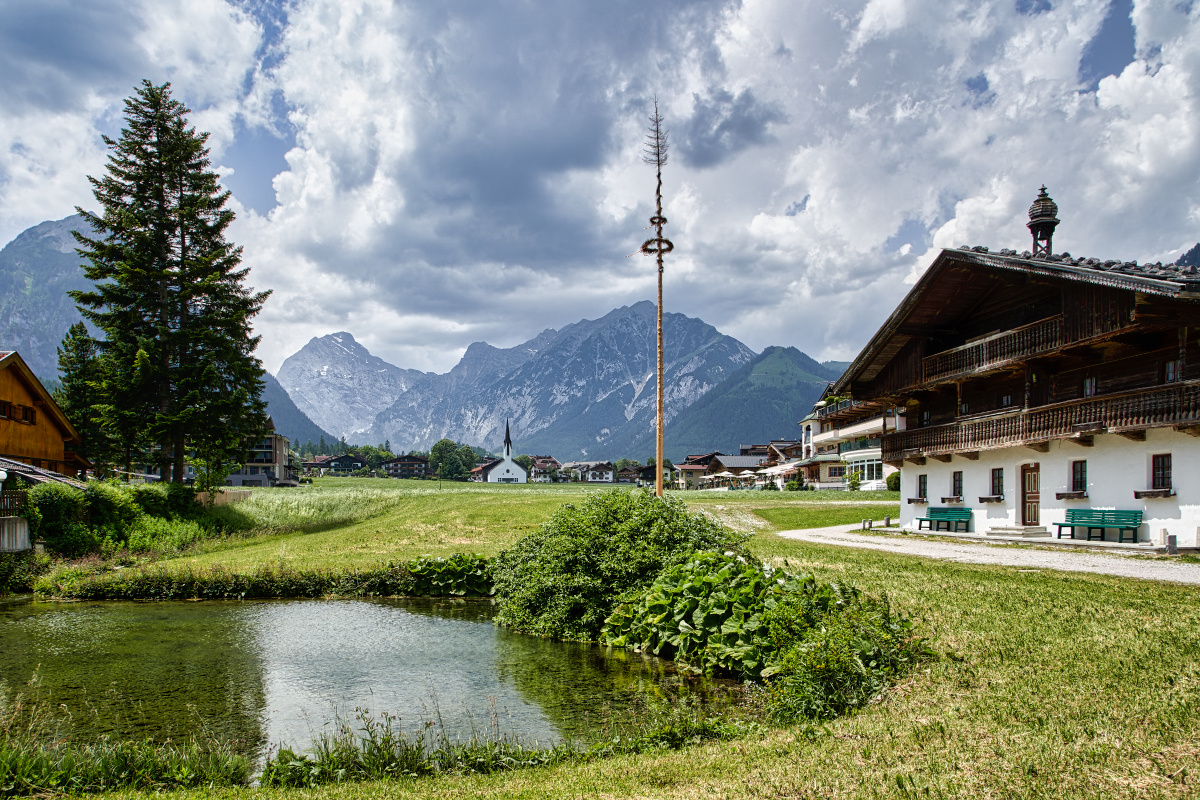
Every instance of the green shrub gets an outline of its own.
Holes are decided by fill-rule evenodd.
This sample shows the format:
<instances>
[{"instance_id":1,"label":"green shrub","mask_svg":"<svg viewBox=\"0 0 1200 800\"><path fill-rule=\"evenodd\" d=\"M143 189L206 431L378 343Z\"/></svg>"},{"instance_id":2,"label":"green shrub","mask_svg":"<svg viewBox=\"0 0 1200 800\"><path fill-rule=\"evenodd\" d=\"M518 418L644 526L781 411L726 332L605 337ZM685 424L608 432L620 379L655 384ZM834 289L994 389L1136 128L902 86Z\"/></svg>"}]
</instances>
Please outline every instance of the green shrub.
<instances>
[{"instance_id":1,"label":"green shrub","mask_svg":"<svg viewBox=\"0 0 1200 800\"><path fill-rule=\"evenodd\" d=\"M888 475L886 479L886 487L888 491L899 491L900 489L901 473L897 471Z\"/></svg>"},{"instance_id":2,"label":"green shrub","mask_svg":"<svg viewBox=\"0 0 1200 800\"><path fill-rule=\"evenodd\" d=\"M166 484L167 506L170 514L183 517L193 516L201 509L196 502L196 492L193 487L179 483L170 483Z\"/></svg>"},{"instance_id":3,"label":"green shrub","mask_svg":"<svg viewBox=\"0 0 1200 800\"><path fill-rule=\"evenodd\" d=\"M161 483L132 484L131 489L135 503L147 514L157 517L168 517L171 513L167 487Z\"/></svg>"},{"instance_id":4,"label":"green shrub","mask_svg":"<svg viewBox=\"0 0 1200 800\"><path fill-rule=\"evenodd\" d=\"M101 481L90 481L83 490L86 504L86 521L89 526L109 533L114 539L125 541L127 529L142 512L128 488Z\"/></svg>"},{"instance_id":5,"label":"green shrub","mask_svg":"<svg viewBox=\"0 0 1200 800\"><path fill-rule=\"evenodd\" d=\"M788 723L801 719L824 720L861 708L897 677L934 654L925 639L916 633L912 619L893 610L886 598L864 597L854 591L849 599L844 594L830 605L828 596L793 597L791 602L778 603L766 616L765 622L775 642L782 645L776 657L774 676L767 685L767 710L773 722Z\"/></svg>"},{"instance_id":6,"label":"green shrub","mask_svg":"<svg viewBox=\"0 0 1200 800\"><path fill-rule=\"evenodd\" d=\"M31 591L37 578L48 570L50 565L50 556L43 554L38 554L32 549L14 553L0 553L0 596L11 593L23 593Z\"/></svg>"},{"instance_id":7,"label":"green shrub","mask_svg":"<svg viewBox=\"0 0 1200 800\"><path fill-rule=\"evenodd\" d=\"M127 530L127 545L131 552L154 552L163 553L179 551L206 537L206 529L195 521L184 519L165 519L142 514Z\"/></svg>"},{"instance_id":8,"label":"green shrub","mask_svg":"<svg viewBox=\"0 0 1200 800\"><path fill-rule=\"evenodd\" d=\"M681 500L672 497L660 498L643 491L612 490L591 495L578 505L564 505L536 532L523 538L493 561L494 590L501 606L495 622L526 633L560 639L590 641L597 639L606 618L623 595L637 593L649 586L663 568L684 562L697 550L740 550L747 536L731 531L703 514L689 512Z\"/></svg>"},{"instance_id":9,"label":"green shrub","mask_svg":"<svg viewBox=\"0 0 1200 800\"><path fill-rule=\"evenodd\" d=\"M100 540L84 524L87 507L84 492L71 486L59 483L44 483L34 487L29 493L29 507L33 512L26 515L30 525L30 537L43 539L51 552L70 557L84 554L99 548Z\"/></svg>"},{"instance_id":10,"label":"green shrub","mask_svg":"<svg viewBox=\"0 0 1200 800\"><path fill-rule=\"evenodd\" d=\"M773 480L769 480L764 484L763 489L769 491L778 491L779 487L777 483Z\"/></svg>"},{"instance_id":11,"label":"green shrub","mask_svg":"<svg viewBox=\"0 0 1200 800\"><path fill-rule=\"evenodd\" d=\"M803 485L801 482L794 480L787 482L784 487L785 491L797 491L802 489Z\"/></svg>"}]
</instances>

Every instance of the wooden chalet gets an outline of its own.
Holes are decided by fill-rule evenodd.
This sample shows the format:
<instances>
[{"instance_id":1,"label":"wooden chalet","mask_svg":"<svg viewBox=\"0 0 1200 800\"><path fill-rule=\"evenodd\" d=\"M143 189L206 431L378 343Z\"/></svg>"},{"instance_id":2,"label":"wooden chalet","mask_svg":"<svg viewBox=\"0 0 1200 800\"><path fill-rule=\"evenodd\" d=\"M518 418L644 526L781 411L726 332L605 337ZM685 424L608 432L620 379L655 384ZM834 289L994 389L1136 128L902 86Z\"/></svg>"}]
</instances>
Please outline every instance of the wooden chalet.
<instances>
[{"instance_id":1,"label":"wooden chalet","mask_svg":"<svg viewBox=\"0 0 1200 800\"><path fill-rule=\"evenodd\" d=\"M79 434L38 379L15 351L0 351L0 457L29 465L39 470L82 479L90 465L75 450L82 442ZM36 473L32 470L25 478L38 481Z\"/></svg>"},{"instance_id":2,"label":"wooden chalet","mask_svg":"<svg viewBox=\"0 0 1200 800\"><path fill-rule=\"evenodd\" d=\"M1200 484L1190 477L1200 473L1200 279L1195 267L1077 258L1050 249L1058 208L1043 190L1029 212L1035 250L991 252L983 247L943 250L831 391L845 399L824 410L824 421L843 426L895 409L903 423L879 428L882 461L902 468L902 524L909 525L933 506L971 509L971 531L1044 535L1072 509L1115 509L1141 512L1136 541L1158 543L1174 533L1180 546L1196 546L1200 516Z\"/></svg>"}]
</instances>

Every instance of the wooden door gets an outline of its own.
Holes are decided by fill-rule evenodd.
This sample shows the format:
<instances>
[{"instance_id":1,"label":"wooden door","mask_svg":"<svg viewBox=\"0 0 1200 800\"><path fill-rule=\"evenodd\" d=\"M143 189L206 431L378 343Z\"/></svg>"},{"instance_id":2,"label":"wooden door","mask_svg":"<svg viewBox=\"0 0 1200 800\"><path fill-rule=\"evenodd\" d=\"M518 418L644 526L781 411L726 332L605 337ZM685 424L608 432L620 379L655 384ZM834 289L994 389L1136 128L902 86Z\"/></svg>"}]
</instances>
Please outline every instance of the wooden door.
<instances>
[{"instance_id":1,"label":"wooden door","mask_svg":"<svg viewBox=\"0 0 1200 800\"><path fill-rule=\"evenodd\" d=\"M1022 501L1021 524L1025 526L1039 526L1040 496L1040 464L1022 465L1021 472Z\"/></svg>"}]
</instances>

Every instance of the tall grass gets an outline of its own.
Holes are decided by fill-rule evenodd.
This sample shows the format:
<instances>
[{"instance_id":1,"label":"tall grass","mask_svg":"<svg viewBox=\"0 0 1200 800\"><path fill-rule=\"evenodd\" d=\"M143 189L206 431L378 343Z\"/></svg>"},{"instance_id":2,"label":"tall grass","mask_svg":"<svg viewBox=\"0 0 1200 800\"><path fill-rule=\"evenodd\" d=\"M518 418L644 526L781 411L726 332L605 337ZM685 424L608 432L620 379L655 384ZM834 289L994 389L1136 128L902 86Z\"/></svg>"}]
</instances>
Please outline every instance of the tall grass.
<instances>
[{"instance_id":1,"label":"tall grass","mask_svg":"<svg viewBox=\"0 0 1200 800\"><path fill-rule=\"evenodd\" d=\"M206 786L237 786L249 783L251 760L229 744L198 736L182 742L121 740L103 737L94 742L76 743L62 731L63 716L70 713L64 708L54 708L33 684L33 696L20 693L0 707L0 797L38 796L56 793L79 794L128 789L143 791Z\"/></svg>"},{"instance_id":2,"label":"tall grass","mask_svg":"<svg viewBox=\"0 0 1200 800\"><path fill-rule=\"evenodd\" d=\"M730 739L765 732L765 727L728 713L730 708L711 705L692 695L665 698L643 697L641 712L618 720L599 719L598 743L583 748L565 743L545 747L523 743L515 736L501 732L494 703L487 731L475 731L467 741L451 742L435 715L410 735L402 731L399 717L384 713L376 717L363 708L355 708L354 721L339 717L333 732L322 734L304 754L284 745L268 757L259 780L264 787L314 787L322 784L441 775L483 775L656 751L669 751L706 741Z\"/></svg>"}]
</instances>

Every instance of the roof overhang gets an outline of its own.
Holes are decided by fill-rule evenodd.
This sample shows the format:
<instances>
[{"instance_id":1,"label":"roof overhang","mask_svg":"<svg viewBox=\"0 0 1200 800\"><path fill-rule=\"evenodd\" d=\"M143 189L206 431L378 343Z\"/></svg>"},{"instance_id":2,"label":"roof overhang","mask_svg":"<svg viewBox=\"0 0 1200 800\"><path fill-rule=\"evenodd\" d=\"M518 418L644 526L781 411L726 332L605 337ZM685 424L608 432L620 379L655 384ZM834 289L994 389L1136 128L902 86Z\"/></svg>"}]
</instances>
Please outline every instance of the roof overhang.
<instances>
[{"instance_id":1,"label":"roof overhang","mask_svg":"<svg viewBox=\"0 0 1200 800\"><path fill-rule=\"evenodd\" d=\"M928 324L911 324L912 318L923 306L931 290L948 271L957 268L967 268L998 277L1022 274L1030 278L1060 283L1071 283L1105 287L1182 300L1197 300L1200 294L1192 288L1200 282L1180 282L1147 275L1136 275L1066 262L1030 258L986 252L981 249L943 249L938 256L842 375L826 392L838 396L850 392L850 387L856 383L873 378L911 338L938 332Z\"/></svg>"}]
</instances>

